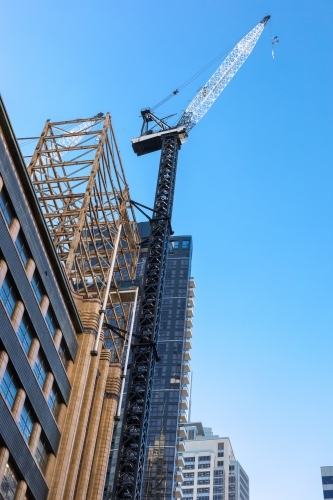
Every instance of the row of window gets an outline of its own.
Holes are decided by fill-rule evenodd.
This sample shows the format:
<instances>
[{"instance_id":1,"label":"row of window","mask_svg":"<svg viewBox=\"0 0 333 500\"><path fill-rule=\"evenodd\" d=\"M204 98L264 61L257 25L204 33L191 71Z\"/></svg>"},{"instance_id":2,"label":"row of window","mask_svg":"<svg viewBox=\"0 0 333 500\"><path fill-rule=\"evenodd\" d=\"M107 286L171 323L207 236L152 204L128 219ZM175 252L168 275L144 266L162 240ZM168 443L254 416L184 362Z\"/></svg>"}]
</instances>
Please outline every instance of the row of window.
<instances>
[{"instance_id":1,"label":"row of window","mask_svg":"<svg viewBox=\"0 0 333 500\"><path fill-rule=\"evenodd\" d=\"M10 409L13 410L18 391L20 387L16 376L12 367L8 365L4 373L4 375L0 385L0 391L2 394ZM28 445L34 425L37 421L29 401L26 399L22 408L18 425ZM48 454L48 448L45 437L42 432L38 443L35 458L41 470L45 472ZM49 398L49 404L52 411L52 406L53 402Z\"/></svg>"},{"instance_id":2,"label":"row of window","mask_svg":"<svg viewBox=\"0 0 333 500\"><path fill-rule=\"evenodd\" d=\"M1 478L0 489L0 497L6 500L13 500L18 487L19 479L15 471L10 462L9 461L6 465L3 477ZM24 500L28 500L27 494L25 495Z\"/></svg>"},{"instance_id":3,"label":"row of window","mask_svg":"<svg viewBox=\"0 0 333 500\"><path fill-rule=\"evenodd\" d=\"M183 240L182 243L181 248L186 249L190 247L190 240ZM180 248L180 241L178 240L174 240L176 241L172 241L174 249L176 249Z\"/></svg>"}]
</instances>

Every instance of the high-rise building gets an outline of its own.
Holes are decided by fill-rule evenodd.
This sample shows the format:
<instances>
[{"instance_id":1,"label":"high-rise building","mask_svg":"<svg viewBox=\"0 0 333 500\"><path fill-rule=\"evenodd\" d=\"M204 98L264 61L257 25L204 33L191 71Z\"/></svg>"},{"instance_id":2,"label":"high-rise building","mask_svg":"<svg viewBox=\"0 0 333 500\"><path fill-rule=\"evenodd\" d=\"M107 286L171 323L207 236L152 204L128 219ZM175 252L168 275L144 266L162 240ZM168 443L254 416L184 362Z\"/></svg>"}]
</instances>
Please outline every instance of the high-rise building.
<instances>
[{"instance_id":1,"label":"high-rise building","mask_svg":"<svg viewBox=\"0 0 333 500\"><path fill-rule=\"evenodd\" d=\"M147 454L145 462L145 472L143 485L142 498L148 500L170 500L177 495L177 482L175 474L177 464L182 463L182 453L184 449L183 438L185 434L181 425L187 423L189 404L190 365L192 343L191 343L193 322L194 292L195 284L191 274L192 240L191 236L173 236L170 238L163 297L161 319L157 351L160 359L155 368L149 424ZM104 495L107 500L111 499L114 478L121 425L120 421L114 434ZM138 278L142 277L150 230L149 223L139 223L138 226L142 241L140 257L138 267Z\"/></svg>"},{"instance_id":2,"label":"high-rise building","mask_svg":"<svg viewBox=\"0 0 333 500\"><path fill-rule=\"evenodd\" d=\"M69 150L74 136L63 127L53 129L48 121L28 171L23 159L3 103L0 98L0 498L7 500L101 500L102 496L115 414L120 393L122 344L119 336L112 337L108 327L127 329L131 313L134 293L131 279L135 277L137 260L137 229L127 205L128 186L122 191L117 188L117 202L106 198L107 176L103 170L110 172L108 158L103 157L102 147L110 148L112 144L110 116L90 119L91 138L89 147L89 131L76 128L74 154ZM84 147L80 156L80 182L66 174L66 162L73 166L73 159L78 153L78 139L80 131L84 134ZM103 275L112 278L110 293L114 306L107 307L107 325L100 322L103 317L101 294L104 289ZM90 191L78 189L84 181L89 181ZM97 126L103 129L102 139L96 142ZM97 149L103 165L93 160ZM103 183L102 191L95 186L101 176ZM65 267L68 254L72 257L72 264ZM113 270L109 264L114 255L116 264ZM94 195L93 203L87 203L87 195ZM68 160L62 162L64 152ZM102 209L107 218L102 219ZM82 217L78 216L82 206ZM90 155L84 160L85 152Z\"/></svg>"},{"instance_id":3,"label":"high-rise building","mask_svg":"<svg viewBox=\"0 0 333 500\"><path fill-rule=\"evenodd\" d=\"M323 491L324 499L332 499L333 497L333 466L324 466L326 467L321 467L321 475L322 479Z\"/></svg>"},{"instance_id":4,"label":"high-rise building","mask_svg":"<svg viewBox=\"0 0 333 500\"><path fill-rule=\"evenodd\" d=\"M212 429L203 427L200 421L183 426L186 433L184 460L184 466L177 471L179 484L179 497L188 500L249 500L249 478L239 463L235 458L229 438L223 438L213 434Z\"/></svg>"}]
</instances>

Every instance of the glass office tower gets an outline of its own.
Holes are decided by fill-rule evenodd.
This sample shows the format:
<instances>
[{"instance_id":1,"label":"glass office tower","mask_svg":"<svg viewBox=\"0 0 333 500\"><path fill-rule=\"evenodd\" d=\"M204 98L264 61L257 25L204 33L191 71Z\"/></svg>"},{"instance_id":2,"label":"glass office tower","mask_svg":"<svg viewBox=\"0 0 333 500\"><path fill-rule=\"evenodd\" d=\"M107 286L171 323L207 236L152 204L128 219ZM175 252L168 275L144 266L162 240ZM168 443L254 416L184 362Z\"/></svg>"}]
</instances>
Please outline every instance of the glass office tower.
<instances>
[{"instance_id":1,"label":"glass office tower","mask_svg":"<svg viewBox=\"0 0 333 500\"><path fill-rule=\"evenodd\" d=\"M175 473L177 466L182 465L182 452L185 448L181 437L183 432L179 426L187 422L190 375L190 352L191 348L194 287L194 281L191 276L192 240L191 236L172 236L170 240L166 271L159 338L157 349L160 360L156 365L155 370L152 402L150 414L148 440L148 447L145 465L145 472L142 495L142 499L151 500L155 499L162 500L175 498L179 489ZM120 420L114 433L107 476L104 493L104 500L111 499L118 449L121 424ZM142 279L147 245L143 243L138 268L138 279ZM141 239L147 242L150 230L149 223L138 223Z\"/></svg>"},{"instance_id":2,"label":"glass office tower","mask_svg":"<svg viewBox=\"0 0 333 500\"><path fill-rule=\"evenodd\" d=\"M333 467L331 466L327 466L325 467L321 467L321 471L323 490L324 499L332 499L333 497Z\"/></svg>"}]
</instances>

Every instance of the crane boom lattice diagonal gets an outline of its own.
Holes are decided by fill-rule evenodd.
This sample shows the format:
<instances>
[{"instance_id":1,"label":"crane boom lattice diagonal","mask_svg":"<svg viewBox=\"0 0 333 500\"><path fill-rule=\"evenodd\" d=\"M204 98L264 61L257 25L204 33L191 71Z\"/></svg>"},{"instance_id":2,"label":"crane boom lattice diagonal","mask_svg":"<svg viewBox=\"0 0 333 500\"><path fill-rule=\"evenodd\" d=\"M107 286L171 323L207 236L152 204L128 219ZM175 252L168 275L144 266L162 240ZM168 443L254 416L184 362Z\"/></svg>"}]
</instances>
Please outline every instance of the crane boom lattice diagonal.
<instances>
[{"instance_id":1,"label":"crane boom lattice diagonal","mask_svg":"<svg viewBox=\"0 0 333 500\"><path fill-rule=\"evenodd\" d=\"M182 125L186 126L187 131L191 130L207 112L212 105L229 83L251 53L255 46L270 16L267 16L259 23L238 43L216 71L191 102L180 119L178 126Z\"/></svg>"}]
</instances>

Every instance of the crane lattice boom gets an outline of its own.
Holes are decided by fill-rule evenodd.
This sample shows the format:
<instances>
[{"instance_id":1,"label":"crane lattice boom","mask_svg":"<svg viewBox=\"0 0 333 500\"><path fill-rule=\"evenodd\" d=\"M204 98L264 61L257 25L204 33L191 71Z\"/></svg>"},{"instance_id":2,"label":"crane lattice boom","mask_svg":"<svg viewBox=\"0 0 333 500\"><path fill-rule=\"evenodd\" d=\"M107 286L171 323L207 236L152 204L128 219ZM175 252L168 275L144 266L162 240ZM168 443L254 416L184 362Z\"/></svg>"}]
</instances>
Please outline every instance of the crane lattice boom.
<instances>
[{"instance_id":1,"label":"crane lattice boom","mask_svg":"<svg viewBox=\"0 0 333 500\"><path fill-rule=\"evenodd\" d=\"M254 27L235 47L192 101L185 111L180 120L177 126L185 125L187 130L191 130L206 113L251 53L261 34L270 16L266 16L263 20Z\"/></svg>"}]
</instances>

